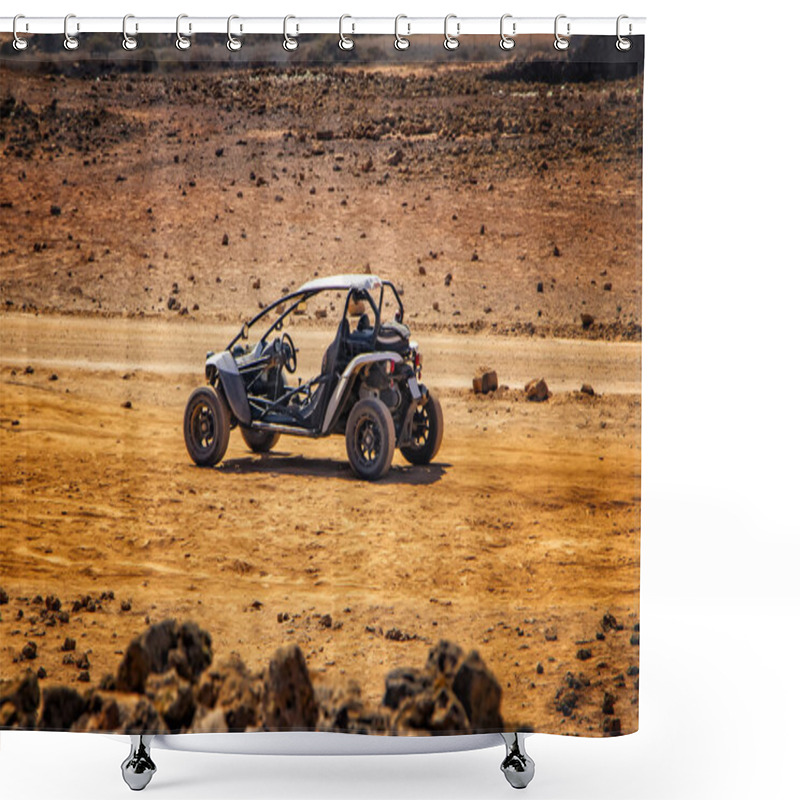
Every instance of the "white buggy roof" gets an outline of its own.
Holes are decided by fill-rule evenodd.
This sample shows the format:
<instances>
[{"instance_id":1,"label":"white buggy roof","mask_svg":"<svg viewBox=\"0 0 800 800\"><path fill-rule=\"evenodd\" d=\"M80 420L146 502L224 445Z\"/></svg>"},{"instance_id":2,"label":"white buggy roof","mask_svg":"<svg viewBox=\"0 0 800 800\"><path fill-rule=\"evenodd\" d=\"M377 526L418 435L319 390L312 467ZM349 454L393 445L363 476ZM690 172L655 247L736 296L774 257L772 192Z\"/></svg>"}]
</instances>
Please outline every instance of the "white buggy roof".
<instances>
[{"instance_id":1,"label":"white buggy roof","mask_svg":"<svg viewBox=\"0 0 800 800\"><path fill-rule=\"evenodd\" d=\"M297 291L345 290L355 289L362 290L371 290L382 286L382 280L378 277L374 275L362 274L346 274L325 277L312 280L302 285Z\"/></svg>"}]
</instances>

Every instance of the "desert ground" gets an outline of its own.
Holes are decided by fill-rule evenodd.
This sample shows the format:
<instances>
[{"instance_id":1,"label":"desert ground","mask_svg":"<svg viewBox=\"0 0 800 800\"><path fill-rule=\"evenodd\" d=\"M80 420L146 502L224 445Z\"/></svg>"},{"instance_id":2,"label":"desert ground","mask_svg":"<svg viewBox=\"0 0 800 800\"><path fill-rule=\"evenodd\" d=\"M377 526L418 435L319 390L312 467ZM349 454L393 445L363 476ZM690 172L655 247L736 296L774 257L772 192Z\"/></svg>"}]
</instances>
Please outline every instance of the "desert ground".
<instances>
[{"instance_id":1,"label":"desert ground","mask_svg":"<svg viewBox=\"0 0 800 800\"><path fill-rule=\"evenodd\" d=\"M161 619L195 620L212 635L215 663L235 654L255 668L282 645L299 644L316 687L356 677L366 701L380 706L387 671L419 663L441 638L477 651L501 683L503 719L538 731L595 734L636 730L638 714L641 356L640 149L641 82L554 85L493 80L488 66L438 71L434 83L418 71L239 72L83 77L3 71L0 276L0 497L0 586L9 601L0 607L0 679L40 668L40 683L92 687L114 672L130 640ZM282 439L270 456L253 456L235 431L226 459L214 470L194 467L182 442L182 413L190 391L202 382L205 353L225 346L244 317L313 276L374 271L401 286L410 326L424 353L423 379L441 399L445 420L444 444L430 467L410 467L398 453L388 477L377 485L356 481L348 467L342 439ZM331 317L299 320L300 371L309 377L332 333ZM486 396L471 393L471 375L480 364L497 370L501 389ZM544 378L553 394L545 403L528 402L522 389L531 378ZM47 597L58 597L64 615L44 614ZM75 659L65 664L64 638L76 639ZM28 641L37 644L34 660L21 655Z\"/></svg>"}]
</instances>

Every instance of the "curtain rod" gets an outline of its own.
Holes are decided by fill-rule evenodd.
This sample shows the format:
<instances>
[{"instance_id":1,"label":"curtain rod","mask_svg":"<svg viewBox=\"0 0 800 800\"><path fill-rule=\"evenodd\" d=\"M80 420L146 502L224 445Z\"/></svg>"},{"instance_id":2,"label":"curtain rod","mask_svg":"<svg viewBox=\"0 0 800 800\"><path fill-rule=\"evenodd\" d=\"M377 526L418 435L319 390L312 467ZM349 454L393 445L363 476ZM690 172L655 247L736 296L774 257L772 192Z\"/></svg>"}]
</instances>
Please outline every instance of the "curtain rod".
<instances>
[{"instance_id":1,"label":"curtain rod","mask_svg":"<svg viewBox=\"0 0 800 800\"><path fill-rule=\"evenodd\" d=\"M74 37L89 33L124 33L130 38L142 34L179 34L186 38L198 33L242 36L256 34L266 34L301 37L305 34L370 35L389 35L407 37L417 35L442 35L451 38L468 35L495 34L510 38L521 35L558 33L562 38L574 35L604 35L625 37L644 34L645 18L624 16L616 18L558 16L554 17L519 17L508 14L499 17L422 17L401 15L397 17L310 17L290 15L286 17L201 17L183 14L178 17L141 17L127 15L123 24L123 17L89 17L71 14L66 17L27 17L23 15L0 17L0 32L18 34L58 34Z\"/></svg>"}]
</instances>

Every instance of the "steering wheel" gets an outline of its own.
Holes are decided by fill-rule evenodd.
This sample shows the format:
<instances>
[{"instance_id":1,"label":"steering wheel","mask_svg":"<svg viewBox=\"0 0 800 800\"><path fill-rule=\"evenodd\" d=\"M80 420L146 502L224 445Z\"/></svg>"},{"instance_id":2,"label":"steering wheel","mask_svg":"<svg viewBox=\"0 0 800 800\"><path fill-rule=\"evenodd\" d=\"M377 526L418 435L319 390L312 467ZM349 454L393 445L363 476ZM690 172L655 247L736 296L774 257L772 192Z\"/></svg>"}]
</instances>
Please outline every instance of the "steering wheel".
<instances>
[{"instance_id":1,"label":"steering wheel","mask_svg":"<svg viewBox=\"0 0 800 800\"><path fill-rule=\"evenodd\" d=\"M297 367L297 350L289 334L285 331L281 336L280 342L286 370L291 374L295 372Z\"/></svg>"}]
</instances>

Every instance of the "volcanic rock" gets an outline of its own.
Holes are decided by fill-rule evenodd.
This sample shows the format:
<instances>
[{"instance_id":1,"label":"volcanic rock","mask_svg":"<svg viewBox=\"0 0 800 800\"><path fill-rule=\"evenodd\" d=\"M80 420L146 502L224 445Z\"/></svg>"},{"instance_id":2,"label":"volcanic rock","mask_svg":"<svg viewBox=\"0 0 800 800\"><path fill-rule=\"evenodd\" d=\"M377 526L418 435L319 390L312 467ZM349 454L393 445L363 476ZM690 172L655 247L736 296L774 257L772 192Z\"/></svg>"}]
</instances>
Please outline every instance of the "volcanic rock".
<instances>
[{"instance_id":1,"label":"volcanic rock","mask_svg":"<svg viewBox=\"0 0 800 800\"><path fill-rule=\"evenodd\" d=\"M21 679L0 681L0 728L17 726L22 727L35 727L36 713L40 699L40 690L37 675L28 669Z\"/></svg>"},{"instance_id":2,"label":"volcanic rock","mask_svg":"<svg viewBox=\"0 0 800 800\"><path fill-rule=\"evenodd\" d=\"M269 669L269 681L268 720L270 727L284 729L315 729L319 710L304 657L300 649L296 644L276 650L270 662Z\"/></svg>"},{"instance_id":3,"label":"volcanic rock","mask_svg":"<svg viewBox=\"0 0 800 800\"><path fill-rule=\"evenodd\" d=\"M86 707L86 701L76 690L65 686L53 686L44 689L42 695L42 706L39 723L39 728L43 730L69 730L73 724L83 713Z\"/></svg>"},{"instance_id":4,"label":"volcanic rock","mask_svg":"<svg viewBox=\"0 0 800 800\"><path fill-rule=\"evenodd\" d=\"M460 665L453 682L453 691L466 712L473 732L502 730L503 722L500 714L501 688L499 682L486 666L477 651L472 651Z\"/></svg>"},{"instance_id":5,"label":"volcanic rock","mask_svg":"<svg viewBox=\"0 0 800 800\"><path fill-rule=\"evenodd\" d=\"M498 379L496 371L492 370L488 367L479 367L473 378L473 392L476 394L486 394L492 391L496 391L498 387Z\"/></svg>"},{"instance_id":6,"label":"volcanic rock","mask_svg":"<svg viewBox=\"0 0 800 800\"><path fill-rule=\"evenodd\" d=\"M524 389L527 400L535 402L544 402L548 400L551 394L544 379L534 379L527 383Z\"/></svg>"},{"instance_id":7,"label":"volcanic rock","mask_svg":"<svg viewBox=\"0 0 800 800\"><path fill-rule=\"evenodd\" d=\"M428 673L432 674L434 679L439 672L451 681L454 676L458 665L463 655L463 651L458 645L446 640L440 640L440 642L430 650L425 668Z\"/></svg>"},{"instance_id":8,"label":"volcanic rock","mask_svg":"<svg viewBox=\"0 0 800 800\"><path fill-rule=\"evenodd\" d=\"M431 687L432 683L430 674L416 668L405 668L401 667L390 671L385 678L385 691L382 702L386 706L396 710L406 698L414 696Z\"/></svg>"}]
</instances>

